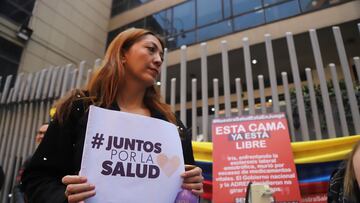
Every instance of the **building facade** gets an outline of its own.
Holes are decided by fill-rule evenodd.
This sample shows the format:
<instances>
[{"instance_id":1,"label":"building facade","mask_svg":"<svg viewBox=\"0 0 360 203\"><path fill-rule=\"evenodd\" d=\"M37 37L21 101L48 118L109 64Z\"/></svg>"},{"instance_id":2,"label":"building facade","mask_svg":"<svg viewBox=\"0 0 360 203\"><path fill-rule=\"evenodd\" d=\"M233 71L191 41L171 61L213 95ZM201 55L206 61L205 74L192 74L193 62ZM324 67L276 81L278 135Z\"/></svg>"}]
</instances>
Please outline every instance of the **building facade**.
<instances>
[{"instance_id":1,"label":"building facade","mask_svg":"<svg viewBox=\"0 0 360 203\"><path fill-rule=\"evenodd\" d=\"M260 75L264 75L266 97L271 95L270 84L264 39L264 34L271 34L273 41L274 57L278 84L281 84L281 71L291 72L289 54L285 36L285 32L293 32L301 79L305 81L305 68L315 68L315 62L310 41L309 29L316 29L321 49L324 64L334 63L338 66L340 64L331 28L333 26L340 26L343 35L344 41L350 64L353 66L352 57L359 55L360 42L359 37L359 31L357 25L360 21L360 2L345 0L213 0L166 0L152 0L148 1L113 1L107 44L120 32L131 27L143 27L154 31L164 38L168 49L167 66L167 84L169 88L171 78L178 78L176 85L176 103L179 103L180 82L179 84L181 51L180 46L186 45L187 71L187 78L195 78L201 82L200 46L202 42L207 42L208 64L208 81L219 77L219 85L220 95L223 95L222 73L221 41L226 40L228 45L231 88L232 96L232 106L236 106L235 83L235 78L245 78L242 37L249 37L253 79ZM191 101L191 79L187 79L187 105L190 109ZM213 96L213 86L209 84L209 97ZM209 98L209 113L211 114L213 100ZM170 92L168 87L166 101L170 103ZM330 68L325 68L326 75L330 76ZM198 84L198 99L202 88ZM198 102L198 113L201 114L200 107L202 103ZM280 98L283 93L281 85L279 87ZM291 84L293 79L289 73L289 80ZM341 70L338 74L341 80L342 76ZM259 94L255 92L255 97L259 99ZM254 88L258 89L257 83L254 83ZM180 105L176 105L176 109L180 110ZM246 86L244 79L242 86ZM188 109L188 118L191 114Z\"/></svg>"},{"instance_id":2,"label":"building facade","mask_svg":"<svg viewBox=\"0 0 360 203\"><path fill-rule=\"evenodd\" d=\"M333 26L340 26L350 64L353 65L351 58L358 55L360 46L359 33L357 26L360 18L360 1L352 0L168 0L119 0L83 1L29 0L25 2L18 3L8 0L1 0L0 25L1 54L0 58L2 66L0 73L3 78L1 88L3 87L5 76L10 74L35 72L50 66L61 66L71 63L77 66L81 60L86 60L86 68L92 68L94 59L102 58L107 45L119 32L132 27L140 27L149 29L163 37L168 49L166 85L170 87L171 79L177 77L176 90L176 110L180 110L180 46L186 45L187 73L187 98L188 116L190 119L191 79L197 79L201 84L200 43L207 42L208 81L219 78L219 95L224 95L222 73L221 42L226 39L229 52L230 86L232 107L236 105L235 84L235 78L245 78L242 38L249 37L253 78L263 74L264 79L266 96L270 97L271 93L267 58L265 50L264 35L270 33L273 40L274 58L278 85L281 85L281 72L291 70L288 49L285 37L285 32L292 32L294 37L301 79L305 81L305 68L315 68L315 64L308 29L317 29L324 64L334 63L338 66L340 64L331 28ZM209 98L209 113L213 115L213 87L209 84L208 92ZM29 29L29 38L25 40L19 37L20 28ZM170 88L166 89L166 101L170 104ZM198 97L200 101L201 86L197 86ZM197 102L199 115L201 115L201 102ZM279 95L283 98L282 86L279 87ZM220 108L224 107L224 101L221 96ZM255 97L259 102L259 93L255 91ZM246 91L246 82L242 80L244 91ZM325 73L329 76L330 70L325 67ZM258 83L254 82L254 88L258 90ZM292 83L293 79L289 73L289 82ZM341 80L342 73L338 72Z\"/></svg>"},{"instance_id":3,"label":"building facade","mask_svg":"<svg viewBox=\"0 0 360 203\"><path fill-rule=\"evenodd\" d=\"M104 54L108 29L108 25L110 14L111 0L75 1L39 0L16 1L8 0L0 0L0 49L1 67L0 74L3 78L7 75L22 72L26 73L35 72L50 66L55 66L64 65L70 63L77 65L80 61L85 60L91 62L98 58L102 58ZM20 36L21 30L26 30L22 37ZM94 64L87 64L87 68L91 68Z\"/></svg>"}]
</instances>

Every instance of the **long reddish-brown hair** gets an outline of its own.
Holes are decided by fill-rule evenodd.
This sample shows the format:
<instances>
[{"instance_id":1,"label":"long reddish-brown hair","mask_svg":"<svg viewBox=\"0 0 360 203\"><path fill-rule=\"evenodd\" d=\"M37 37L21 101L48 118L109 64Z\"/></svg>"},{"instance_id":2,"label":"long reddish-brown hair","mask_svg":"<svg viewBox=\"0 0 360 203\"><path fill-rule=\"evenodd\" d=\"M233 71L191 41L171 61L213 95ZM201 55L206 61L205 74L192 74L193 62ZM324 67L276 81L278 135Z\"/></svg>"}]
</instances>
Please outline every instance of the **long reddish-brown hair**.
<instances>
[{"instance_id":1,"label":"long reddish-brown hair","mask_svg":"<svg viewBox=\"0 0 360 203\"><path fill-rule=\"evenodd\" d=\"M124 67L121 61L125 54L130 48L134 44L140 40L146 35L154 35L159 41L164 50L164 42L155 34L148 30L135 28L131 28L118 34L110 44L106 52L104 59L100 68L95 72L84 90L71 91L67 96L59 100L56 105L56 117L61 123L68 116L71 110L72 104L74 101L80 99L89 104L109 108L116 100L120 91L122 82L125 80ZM175 116L171 111L170 106L162 102L158 89L154 84L146 89L144 97L144 103L148 108L157 110L165 116L169 122L176 124L176 120ZM82 94L80 98L76 97L75 94ZM85 95L84 91L88 92L88 95Z\"/></svg>"},{"instance_id":2,"label":"long reddish-brown hair","mask_svg":"<svg viewBox=\"0 0 360 203\"><path fill-rule=\"evenodd\" d=\"M357 187L358 187L358 185L355 174L354 165L353 160L356 153L360 148L360 141L354 145L353 149L349 155L347 159L347 164L344 177L344 183L343 181L344 187L344 195L348 197L352 196L351 195L356 193L354 188Z\"/></svg>"}]
</instances>

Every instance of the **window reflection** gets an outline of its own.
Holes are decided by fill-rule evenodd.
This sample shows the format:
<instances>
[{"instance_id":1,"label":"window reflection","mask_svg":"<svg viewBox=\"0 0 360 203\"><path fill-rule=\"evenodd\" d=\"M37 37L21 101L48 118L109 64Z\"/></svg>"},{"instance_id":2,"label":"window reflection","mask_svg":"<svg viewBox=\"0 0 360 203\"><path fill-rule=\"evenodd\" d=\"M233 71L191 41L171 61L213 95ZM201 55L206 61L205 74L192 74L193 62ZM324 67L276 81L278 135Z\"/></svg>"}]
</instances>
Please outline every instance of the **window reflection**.
<instances>
[{"instance_id":1,"label":"window reflection","mask_svg":"<svg viewBox=\"0 0 360 203\"><path fill-rule=\"evenodd\" d=\"M210 0L212 1L206 0L198 0L197 3L197 18L198 26L209 24L209 23L218 21L222 19L222 4L221 0Z\"/></svg>"},{"instance_id":2,"label":"window reflection","mask_svg":"<svg viewBox=\"0 0 360 203\"><path fill-rule=\"evenodd\" d=\"M186 45L194 43L196 41L195 32L185 32L179 35L168 37L166 40L166 44L169 49L172 49L177 48L183 45Z\"/></svg>"},{"instance_id":3,"label":"window reflection","mask_svg":"<svg viewBox=\"0 0 360 203\"><path fill-rule=\"evenodd\" d=\"M171 13L169 9L164 11L163 11L147 17L146 20L146 28L155 32L158 34L165 36L169 35L171 32Z\"/></svg>"},{"instance_id":4,"label":"window reflection","mask_svg":"<svg viewBox=\"0 0 360 203\"><path fill-rule=\"evenodd\" d=\"M233 14L236 15L246 12L258 9L262 7L262 1L260 0L234 0L232 1L233 5Z\"/></svg>"},{"instance_id":5,"label":"window reflection","mask_svg":"<svg viewBox=\"0 0 360 203\"><path fill-rule=\"evenodd\" d=\"M265 7L270 5L273 4L280 3L285 1L287 0L264 0L264 5Z\"/></svg>"},{"instance_id":6,"label":"window reflection","mask_svg":"<svg viewBox=\"0 0 360 203\"><path fill-rule=\"evenodd\" d=\"M224 18L227 18L231 16L231 0L223 0L223 6L224 4L223 8L223 12Z\"/></svg>"},{"instance_id":7,"label":"window reflection","mask_svg":"<svg viewBox=\"0 0 360 203\"><path fill-rule=\"evenodd\" d=\"M281 4L271 7L265 9L265 13L266 21L269 22L271 22L280 19L296 15L300 13L300 9L297 0L294 0L289 2Z\"/></svg>"},{"instance_id":8,"label":"window reflection","mask_svg":"<svg viewBox=\"0 0 360 203\"><path fill-rule=\"evenodd\" d=\"M188 0L183 3L177 5L149 16L145 18L130 24L123 27L120 31L130 27L147 28L165 37L168 48L173 49L177 48L184 44L188 45L197 42L207 40L233 32L243 30L260 25L289 17L313 10L324 8L340 3L352 0ZM129 0L114 0L113 4L119 7L122 5L128 8ZM109 31L109 42L119 31L119 30ZM136 2L132 2L131 5L138 5L152 0L137 0Z\"/></svg>"},{"instance_id":9,"label":"window reflection","mask_svg":"<svg viewBox=\"0 0 360 203\"><path fill-rule=\"evenodd\" d=\"M264 23L265 21L264 15L264 11L262 10L260 10L253 13L242 15L234 19L234 28L236 31L241 30L242 30L260 25Z\"/></svg>"},{"instance_id":10,"label":"window reflection","mask_svg":"<svg viewBox=\"0 0 360 203\"><path fill-rule=\"evenodd\" d=\"M152 0L112 0L111 14L111 18L112 17L116 15L132 8L136 7L140 5L148 2Z\"/></svg>"},{"instance_id":11,"label":"window reflection","mask_svg":"<svg viewBox=\"0 0 360 203\"><path fill-rule=\"evenodd\" d=\"M173 12L173 27L175 32L171 34L177 34L182 33L182 32L187 30L192 29L195 27L195 1L189 1L189 2L182 4L178 6L174 7Z\"/></svg>"},{"instance_id":12,"label":"window reflection","mask_svg":"<svg viewBox=\"0 0 360 203\"><path fill-rule=\"evenodd\" d=\"M349 1L347 0L300 0L300 3L302 11L307 11L314 10L330 6L333 4L336 4L342 2Z\"/></svg>"},{"instance_id":13,"label":"window reflection","mask_svg":"<svg viewBox=\"0 0 360 203\"><path fill-rule=\"evenodd\" d=\"M204 41L212 38L230 33L232 30L232 25L231 20L227 20L216 24L205 27L198 30L198 40L200 41Z\"/></svg>"}]
</instances>

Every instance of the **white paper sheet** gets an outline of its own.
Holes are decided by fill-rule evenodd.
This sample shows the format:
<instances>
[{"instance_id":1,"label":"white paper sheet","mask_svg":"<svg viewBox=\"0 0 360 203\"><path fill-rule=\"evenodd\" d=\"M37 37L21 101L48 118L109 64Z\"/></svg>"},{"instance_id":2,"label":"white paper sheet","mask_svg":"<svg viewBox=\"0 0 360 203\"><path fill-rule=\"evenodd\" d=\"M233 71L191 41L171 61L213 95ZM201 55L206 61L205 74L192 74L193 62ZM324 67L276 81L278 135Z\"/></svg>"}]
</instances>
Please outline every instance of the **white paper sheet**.
<instances>
[{"instance_id":1,"label":"white paper sheet","mask_svg":"<svg viewBox=\"0 0 360 203\"><path fill-rule=\"evenodd\" d=\"M85 140L80 175L88 177L88 182L95 185L96 189L96 195L85 202L90 203L173 203L181 187L182 181L180 174L184 172L184 163L180 138L176 126L168 122L157 119L134 114L104 109L91 105L90 109ZM113 143L109 146L110 141ZM116 147L114 144L116 140Z\"/></svg>"}]
</instances>

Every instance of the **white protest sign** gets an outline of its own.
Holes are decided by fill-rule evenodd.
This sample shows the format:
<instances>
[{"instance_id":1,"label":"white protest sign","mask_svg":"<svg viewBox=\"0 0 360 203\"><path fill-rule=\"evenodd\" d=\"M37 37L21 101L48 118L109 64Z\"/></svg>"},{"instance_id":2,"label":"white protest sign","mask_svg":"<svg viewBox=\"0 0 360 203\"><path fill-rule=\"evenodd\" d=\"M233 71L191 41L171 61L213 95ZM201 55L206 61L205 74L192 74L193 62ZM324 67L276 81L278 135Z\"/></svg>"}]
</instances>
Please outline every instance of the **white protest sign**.
<instances>
[{"instance_id":1,"label":"white protest sign","mask_svg":"<svg viewBox=\"0 0 360 203\"><path fill-rule=\"evenodd\" d=\"M90 203L142 203L146 202L159 203L173 203L177 195L181 188L182 180L180 176L184 171L184 163L180 138L176 126L168 122L162 120L129 113L109 110L93 106L90 106L80 174L88 178L88 182L95 185L96 189L96 195L85 202Z\"/></svg>"}]
</instances>

